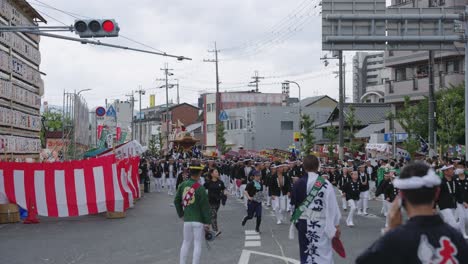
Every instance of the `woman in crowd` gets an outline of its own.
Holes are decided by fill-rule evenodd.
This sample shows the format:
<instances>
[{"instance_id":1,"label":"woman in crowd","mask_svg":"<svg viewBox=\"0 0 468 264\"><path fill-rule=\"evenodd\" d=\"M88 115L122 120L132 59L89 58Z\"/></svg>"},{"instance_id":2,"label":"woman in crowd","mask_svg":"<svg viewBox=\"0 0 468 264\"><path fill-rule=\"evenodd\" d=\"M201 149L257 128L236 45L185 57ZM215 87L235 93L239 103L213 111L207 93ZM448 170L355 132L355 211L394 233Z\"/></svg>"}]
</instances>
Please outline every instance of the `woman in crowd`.
<instances>
[{"instance_id":1,"label":"woman in crowd","mask_svg":"<svg viewBox=\"0 0 468 264\"><path fill-rule=\"evenodd\" d=\"M219 230L217 220L217 214L220 207L221 202L226 195L225 190L226 189L224 183L220 180L220 176L219 171L215 168L213 168L208 171L208 179L205 183L204 186L208 193L208 197L211 210L212 228L218 237L221 233Z\"/></svg>"}]
</instances>

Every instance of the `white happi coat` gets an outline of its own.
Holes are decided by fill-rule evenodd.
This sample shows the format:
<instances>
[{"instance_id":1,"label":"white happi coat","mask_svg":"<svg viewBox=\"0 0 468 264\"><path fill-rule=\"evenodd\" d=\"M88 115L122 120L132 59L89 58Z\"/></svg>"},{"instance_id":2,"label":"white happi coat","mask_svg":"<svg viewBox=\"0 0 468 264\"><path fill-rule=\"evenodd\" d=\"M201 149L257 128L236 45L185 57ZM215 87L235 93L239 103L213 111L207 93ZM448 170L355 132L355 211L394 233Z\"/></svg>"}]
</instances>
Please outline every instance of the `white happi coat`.
<instances>
[{"instance_id":1,"label":"white happi coat","mask_svg":"<svg viewBox=\"0 0 468 264\"><path fill-rule=\"evenodd\" d=\"M332 184L327 179L323 186L306 211L305 210L300 219L307 219L307 231L306 236L309 243L308 245L306 254L309 255L306 263L311 263L326 264L333 263L333 251L331 241L336 233L336 226L339 226L341 215L336 198L336 195ZM307 194L310 192L319 175L315 173L308 173L307 190Z\"/></svg>"}]
</instances>

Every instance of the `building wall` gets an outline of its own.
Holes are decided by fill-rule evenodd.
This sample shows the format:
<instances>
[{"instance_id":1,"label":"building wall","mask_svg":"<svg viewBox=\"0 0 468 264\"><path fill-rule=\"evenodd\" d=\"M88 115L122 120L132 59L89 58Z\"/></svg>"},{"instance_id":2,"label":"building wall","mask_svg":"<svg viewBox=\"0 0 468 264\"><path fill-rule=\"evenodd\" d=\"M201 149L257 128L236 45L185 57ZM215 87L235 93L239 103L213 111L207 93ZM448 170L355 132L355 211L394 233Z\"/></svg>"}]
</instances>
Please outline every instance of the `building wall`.
<instances>
[{"instance_id":1,"label":"building wall","mask_svg":"<svg viewBox=\"0 0 468 264\"><path fill-rule=\"evenodd\" d=\"M428 62L428 51L385 51L385 65L391 69L390 80L385 86L385 102L396 103L400 103L404 101L404 97L408 96L413 100L420 100L428 95L428 74L427 70ZM453 85L457 85L463 83L464 63L464 48L463 44L457 44L457 50L451 51L434 51L434 57L435 63L434 67L435 85L435 90ZM434 0L412 1L392 0L392 6L397 7L424 7L443 6L449 8L454 8L455 11L462 12L465 8L461 8L468 4L468 0Z\"/></svg>"},{"instance_id":2,"label":"building wall","mask_svg":"<svg viewBox=\"0 0 468 264\"><path fill-rule=\"evenodd\" d=\"M190 125L196 122L198 118L198 109L185 104L180 106L176 107L171 110L172 122L175 123L179 120L186 126Z\"/></svg>"},{"instance_id":3,"label":"building wall","mask_svg":"<svg viewBox=\"0 0 468 264\"><path fill-rule=\"evenodd\" d=\"M39 72L40 68L41 58L39 47L40 38L36 35L28 35L21 33L8 33L4 32L0 34L0 153L5 154L9 154L8 157L14 159L21 158L38 158L41 150L41 146L39 138L39 132L41 129L41 120L40 115L41 97L44 92L44 84ZM27 16L25 12L16 5L15 1L8 0L0 0L0 25L26 25L24 26L36 25L32 18Z\"/></svg>"}]
</instances>

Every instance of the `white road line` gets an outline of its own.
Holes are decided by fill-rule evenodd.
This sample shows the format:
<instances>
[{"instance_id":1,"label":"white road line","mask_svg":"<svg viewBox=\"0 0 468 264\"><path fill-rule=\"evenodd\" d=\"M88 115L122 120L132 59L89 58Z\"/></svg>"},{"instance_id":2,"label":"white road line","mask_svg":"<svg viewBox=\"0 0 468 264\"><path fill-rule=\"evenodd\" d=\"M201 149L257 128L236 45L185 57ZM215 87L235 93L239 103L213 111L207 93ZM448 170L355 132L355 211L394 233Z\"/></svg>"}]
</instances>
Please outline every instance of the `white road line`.
<instances>
[{"instance_id":1,"label":"white road line","mask_svg":"<svg viewBox=\"0 0 468 264\"><path fill-rule=\"evenodd\" d=\"M254 230L245 230L245 235L257 235L258 233Z\"/></svg>"},{"instance_id":2,"label":"white road line","mask_svg":"<svg viewBox=\"0 0 468 264\"><path fill-rule=\"evenodd\" d=\"M255 254L256 255L264 256L273 258L283 260L288 263L295 264L300 264L300 261L290 258L285 257L257 251L243 250L240 258L238 264L249 264L250 256Z\"/></svg>"},{"instance_id":3,"label":"white road line","mask_svg":"<svg viewBox=\"0 0 468 264\"><path fill-rule=\"evenodd\" d=\"M250 236L246 236L245 239L246 240L261 240L261 239L260 235L248 235Z\"/></svg>"},{"instance_id":4,"label":"white road line","mask_svg":"<svg viewBox=\"0 0 468 264\"><path fill-rule=\"evenodd\" d=\"M261 245L261 241L245 241L244 247L260 247Z\"/></svg>"}]
</instances>

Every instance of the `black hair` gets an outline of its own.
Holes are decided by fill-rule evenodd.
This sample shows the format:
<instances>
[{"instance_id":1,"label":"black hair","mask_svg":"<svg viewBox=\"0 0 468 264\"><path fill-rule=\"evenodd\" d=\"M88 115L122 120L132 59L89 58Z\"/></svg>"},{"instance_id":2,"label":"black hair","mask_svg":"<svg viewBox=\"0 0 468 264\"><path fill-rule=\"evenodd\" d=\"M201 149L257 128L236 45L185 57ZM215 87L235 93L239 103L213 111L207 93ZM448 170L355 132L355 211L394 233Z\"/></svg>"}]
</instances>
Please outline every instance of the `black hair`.
<instances>
[{"instance_id":1,"label":"black hair","mask_svg":"<svg viewBox=\"0 0 468 264\"><path fill-rule=\"evenodd\" d=\"M437 188L433 187L434 188L430 188L422 187L424 188L415 189L401 190L403 193L406 200L410 203L414 205L424 205L431 204L434 200L436 193ZM411 162L403 168L400 175L400 179L404 179L409 178L414 176L417 177L422 177L426 175L430 169L428 165L423 162Z\"/></svg>"},{"instance_id":2,"label":"black hair","mask_svg":"<svg viewBox=\"0 0 468 264\"><path fill-rule=\"evenodd\" d=\"M303 165L304 169L308 172L315 172L318 170L319 166L319 161L317 157L313 155L308 155L304 158Z\"/></svg>"}]
</instances>

